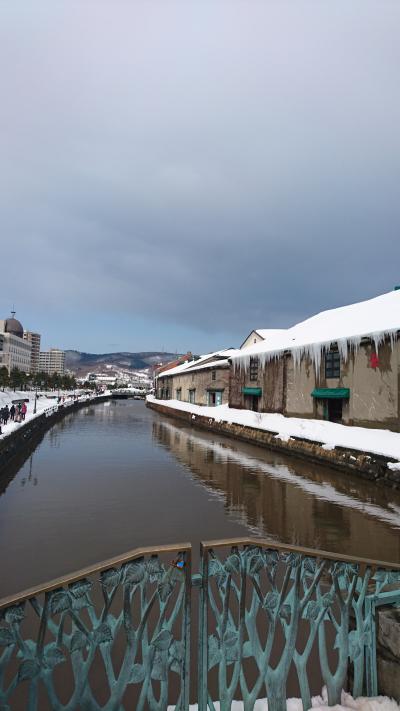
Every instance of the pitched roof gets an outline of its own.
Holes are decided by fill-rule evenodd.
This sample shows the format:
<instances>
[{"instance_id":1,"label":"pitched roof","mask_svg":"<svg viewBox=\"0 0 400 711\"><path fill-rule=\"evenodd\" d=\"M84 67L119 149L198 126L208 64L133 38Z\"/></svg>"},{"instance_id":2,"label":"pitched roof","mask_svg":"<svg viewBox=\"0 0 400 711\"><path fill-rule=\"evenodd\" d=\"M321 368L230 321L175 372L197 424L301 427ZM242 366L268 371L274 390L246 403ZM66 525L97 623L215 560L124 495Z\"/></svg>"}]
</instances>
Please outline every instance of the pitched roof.
<instances>
[{"instance_id":1,"label":"pitched roof","mask_svg":"<svg viewBox=\"0 0 400 711\"><path fill-rule=\"evenodd\" d=\"M307 319L280 333L279 332L264 341L251 345L234 358L244 359L257 354L264 355L266 360L283 351L287 350L300 357L303 352L312 356L322 349L329 348L331 344L337 343L342 355L346 360L349 347L357 347L363 337L369 337L375 342L376 346L387 336L395 339L400 328L400 290L395 290L368 300L345 306L321 312Z\"/></svg>"},{"instance_id":2,"label":"pitched roof","mask_svg":"<svg viewBox=\"0 0 400 711\"><path fill-rule=\"evenodd\" d=\"M257 334L262 338L266 340L272 337L285 333L287 329L254 329Z\"/></svg>"},{"instance_id":3,"label":"pitched roof","mask_svg":"<svg viewBox=\"0 0 400 711\"><path fill-rule=\"evenodd\" d=\"M253 329L247 336L241 345L239 349L243 349L244 345L249 339L251 335L255 333L263 339L263 340L270 339L270 338L283 333L286 329ZM246 350L249 346L254 344L250 344L246 348Z\"/></svg>"},{"instance_id":4,"label":"pitched roof","mask_svg":"<svg viewBox=\"0 0 400 711\"><path fill-rule=\"evenodd\" d=\"M191 370L189 371L197 370L201 368L212 367L217 367L228 363L228 359L238 352L240 352L233 348L206 354L205 354L194 360L188 361L175 367L161 373L157 374L157 376L164 377L179 374L185 371Z\"/></svg>"}]
</instances>

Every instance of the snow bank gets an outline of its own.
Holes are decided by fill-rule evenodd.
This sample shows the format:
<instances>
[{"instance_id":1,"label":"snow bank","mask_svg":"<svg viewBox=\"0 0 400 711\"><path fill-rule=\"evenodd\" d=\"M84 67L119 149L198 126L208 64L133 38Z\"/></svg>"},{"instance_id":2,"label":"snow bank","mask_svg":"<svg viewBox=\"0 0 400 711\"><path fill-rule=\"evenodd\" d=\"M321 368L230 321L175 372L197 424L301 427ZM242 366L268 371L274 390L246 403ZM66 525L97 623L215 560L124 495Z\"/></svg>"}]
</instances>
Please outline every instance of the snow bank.
<instances>
[{"instance_id":1,"label":"snow bank","mask_svg":"<svg viewBox=\"0 0 400 711\"><path fill-rule=\"evenodd\" d=\"M0 424L1 429L0 440L33 419L44 413L49 416L58 409L58 392L39 392L40 397L37 398L36 407L36 413L34 413L35 391L28 391L0 390L0 409L7 405L11 407L13 401L20 400L26 400L27 410L26 416L24 421L20 423L15 422L9 419L7 425ZM68 392L60 391L60 396L65 398L62 404L64 408L74 404L73 392ZM88 396L75 391L78 401L94 400L97 396Z\"/></svg>"},{"instance_id":2,"label":"snow bank","mask_svg":"<svg viewBox=\"0 0 400 711\"><path fill-rule=\"evenodd\" d=\"M336 446L380 455L400 461L400 433L393 432L388 430L364 428L344 425L322 420L295 418L273 413L256 413L252 411L235 409L224 405L214 407L200 406L176 400L158 400L149 395L148 399L164 406L192 413L194 416L201 415L217 422L223 422L233 423L271 432L278 435L280 439L292 437L296 437L320 443L327 449L332 449Z\"/></svg>"},{"instance_id":3,"label":"snow bank","mask_svg":"<svg viewBox=\"0 0 400 711\"><path fill-rule=\"evenodd\" d=\"M360 697L355 699L349 694L343 691L342 692L341 704L333 707L328 706L327 693L324 687L321 696L312 697L312 708L316 711L327 711L327 709L332 708L336 711L349 711L350 709L354 711L399 711L400 707L394 700L384 696L372 697ZM291 698L287 700L287 711L303 711L303 705L301 699ZM258 699L254 706L254 711L268 711L268 699ZM231 711L244 711L243 702L234 700L231 706ZM220 711L220 702L214 702L215 711ZM189 706L190 711L197 711L198 707L197 704ZM174 711L175 706L168 706L166 711Z\"/></svg>"},{"instance_id":4,"label":"snow bank","mask_svg":"<svg viewBox=\"0 0 400 711\"><path fill-rule=\"evenodd\" d=\"M263 364L281 355L283 351L290 351L297 366L304 355L310 357L318 373L323 354L336 342L343 362L347 361L350 352L357 350L363 337L371 338L375 345L375 350L388 337L392 344L397 340L397 334L400 329L400 290L396 290L362 302L322 312L279 333L273 334L266 340L248 347L239 353L231 356L236 367L248 368L250 357L257 355Z\"/></svg>"}]
</instances>

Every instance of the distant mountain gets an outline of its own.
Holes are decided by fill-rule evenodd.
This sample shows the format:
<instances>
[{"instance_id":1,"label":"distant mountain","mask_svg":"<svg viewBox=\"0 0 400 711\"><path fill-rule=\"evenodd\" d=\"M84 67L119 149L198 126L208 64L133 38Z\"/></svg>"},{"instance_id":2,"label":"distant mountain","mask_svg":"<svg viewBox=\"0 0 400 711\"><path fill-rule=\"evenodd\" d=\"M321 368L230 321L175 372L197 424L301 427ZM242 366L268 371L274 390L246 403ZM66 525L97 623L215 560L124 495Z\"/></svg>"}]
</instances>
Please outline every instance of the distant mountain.
<instances>
[{"instance_id":1,"label":"distant mountain","mask_svg":"<svg viewBox=\"0 0 400 711\"><path fill-rule=\"evenodd\" d=\"M66 350L65 367L80 376L93 372L104 370L106 365L110 365L114 368L134 370L142 370L153 366L160 363L165 363L177 359L177 354L162 352L139 352L135 353L127 352L122 352L102 354L98 354L86 353L73 350Z\"/></svg>"}]
</instances>

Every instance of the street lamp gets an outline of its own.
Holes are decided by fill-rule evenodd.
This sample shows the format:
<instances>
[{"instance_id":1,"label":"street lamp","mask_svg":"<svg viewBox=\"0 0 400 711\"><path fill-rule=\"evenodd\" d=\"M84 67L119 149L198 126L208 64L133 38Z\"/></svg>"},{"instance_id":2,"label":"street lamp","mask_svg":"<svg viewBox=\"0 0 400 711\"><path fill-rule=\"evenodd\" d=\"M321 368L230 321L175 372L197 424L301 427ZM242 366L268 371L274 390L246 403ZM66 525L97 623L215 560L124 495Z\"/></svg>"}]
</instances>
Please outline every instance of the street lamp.
<instances>
[{"instance_id":1,"label":"street lamp","mask_svg":"<svg viewBox=\"0 0 400 711\"><path fill-rule=\"evenodd\" d=\"M33 414L36 414L37 410L37 383L35 386L35 396L34 405Z\"/></svg>"}]
</instances>

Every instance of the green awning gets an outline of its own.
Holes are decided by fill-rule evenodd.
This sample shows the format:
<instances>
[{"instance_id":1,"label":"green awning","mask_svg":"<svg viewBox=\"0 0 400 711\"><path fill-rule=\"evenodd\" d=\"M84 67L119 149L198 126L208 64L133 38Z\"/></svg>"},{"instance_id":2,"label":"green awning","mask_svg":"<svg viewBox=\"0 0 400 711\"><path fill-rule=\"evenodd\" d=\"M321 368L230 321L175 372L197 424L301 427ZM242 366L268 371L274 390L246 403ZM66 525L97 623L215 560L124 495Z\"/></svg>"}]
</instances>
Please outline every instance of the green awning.
<instances>
[{"instance_id":1,"label":"green awning","mask_svg":"<svg viewBox=\"0 0 400 711\"><path fill-rule=\"evenodd\" d=\"M350 388L316 388L311 393L312 397L319 399L349 399L350 395Z\"/></svg>"},{"instance_id":2,"label":"green awning","mask_svg":"<svg viewBox=\"0 0 400 711\"><path fill-rule=\"evenodd\" d=\"M261 396L262 394L262 388L258 387L243 387L241 392L245 395Z\"/></svg>"}]
</instances>

